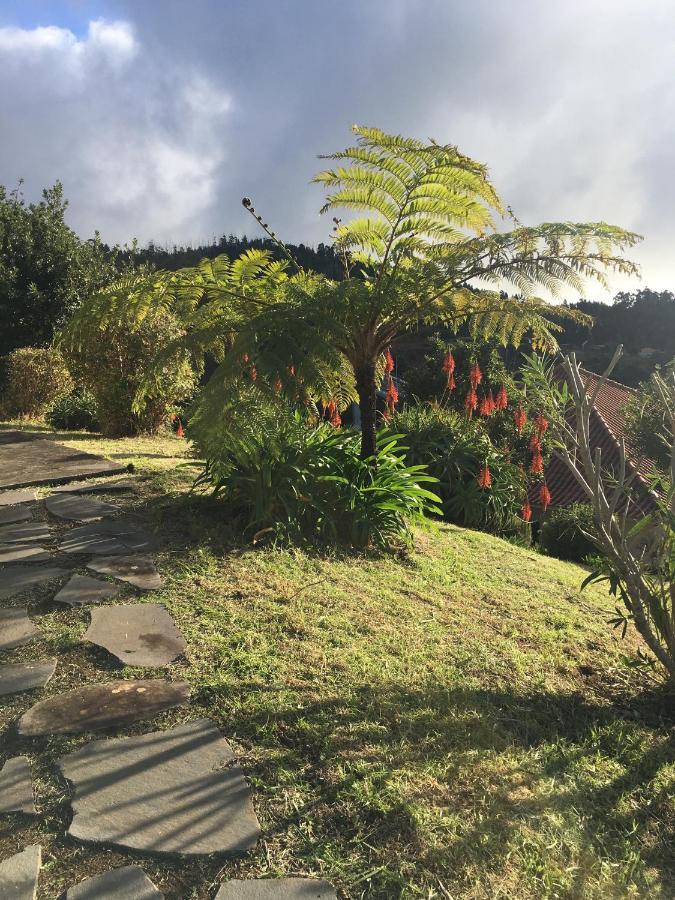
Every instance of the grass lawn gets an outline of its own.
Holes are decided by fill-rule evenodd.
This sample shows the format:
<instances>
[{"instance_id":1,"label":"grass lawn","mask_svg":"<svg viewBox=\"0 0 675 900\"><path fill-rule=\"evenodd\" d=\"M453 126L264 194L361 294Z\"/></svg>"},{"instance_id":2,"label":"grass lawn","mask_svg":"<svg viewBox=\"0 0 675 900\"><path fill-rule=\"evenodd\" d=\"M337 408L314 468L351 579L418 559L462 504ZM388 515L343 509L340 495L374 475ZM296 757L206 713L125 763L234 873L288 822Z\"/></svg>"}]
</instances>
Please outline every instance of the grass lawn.
<instances>
[{"instance_id":1,"label":"grass lawn","mask_svg":"<svg viewBox=\"0 0 675 900\"><path fill-rule=\"evenodd\" d=\"M186 445L174 437L110 441L87 435L63 435L69 445L134 463L140 479L137 495L112 500L147 518L165 541L157 558L166 586L146 599L166 605L189 642L189 661L171 667L170 676L193 684L192 706L120 732L143 732L205 715L214 720L241 757L264 833L257 849L239 861L142 860L143 867L169 898L211 898L219 881L231 877L313 874L332 880L343 898L530 898L671 897L675 875L673 843L675 764L672 705L621 662L637 645L629 636L622 643L606 623L613 606L602 589L578 590L585 571L483 534L447 526L418 531L414 550L407 557L327 555L297 549L253 548L240 540L224 509L209 499L187 495L192 471L181 467ZM68 786L58 777L53 761L90 738L19 739L3 732L2 758L26 752L34 761L40 815L35 824L18 816L0 822L0 858L35 840L43 844L42 898L56 898L68 886L97 871L136 860L130 855L87 847L63 837L68 823ZM41 588L31 609L60 664L44 694L53 694L82 683L122 676L101 654L78 643L89 619L86 610L62 610L49 600L55 591ZM21 695L0 705L0 723L6 727L32 703ZM36 658L46 650L28 645L9 654L11 659Z\"/></svg>"}]
</instances>

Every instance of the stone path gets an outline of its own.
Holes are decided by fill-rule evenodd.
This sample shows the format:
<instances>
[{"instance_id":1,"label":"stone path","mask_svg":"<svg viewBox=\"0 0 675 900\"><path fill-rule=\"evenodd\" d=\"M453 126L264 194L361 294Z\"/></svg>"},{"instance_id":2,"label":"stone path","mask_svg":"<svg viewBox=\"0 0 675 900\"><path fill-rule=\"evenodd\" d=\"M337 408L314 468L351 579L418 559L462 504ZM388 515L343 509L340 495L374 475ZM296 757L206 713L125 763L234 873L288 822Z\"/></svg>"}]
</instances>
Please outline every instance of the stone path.
<instances>
[{"instance_id":1,"label":"stone path","mask_svg":"<svg viewBox=\"0 0 675 900\"><path fill-rule=\"evenodd\" d=\"M41 632L35 626L29 618L26 608L13 607L6 609L0 609L0 650L8 650L28 643L40 636Z\"/></svg>"},{"instance_id":2,"label":"stone path","mask_svg":"<svg viewBox=\"0 0 675 900\"><path fill-rule=\"evenodd\" d=\"M55 601L77 607L93 603L98 603L116 596L119 592L119 587L106 582L84 575L74 574L60 591L54 597Z\"/></svg>"},{"instance_id":3,"label":"stone path","mask_svg":"<svg viewBox=\"0 0 675 900\"><path fill-rule=\"evenodd\" d=\"M35 900L37 892L38 877L41 864L41 849L39 845L31 845L21 852L0 863L0 897L7 900Z\"/></svg>"},{"instance_id":4,"label":"stone path","mask_svg":"<svg viewBox=\"0 0 675 900\"><path fill-rule=\"evenodd\" d=\"M36 814L34 801L29 761L25 755L8 759L0 771L0 813L19 812L26 814Z\"/></svg>"},{"instance_id":5,"label":"stone path","mask_svg":"<svg viewBox=\"0 0 675 900\"><path fill-rule=\"evenodd\" d=\"M44 434L21 431L1 431L0 436L0 489L19 488L30 486L62 483L77 478L103 476L125 472L125 467L100 457L67 447L47 438Z\"/></svg>"},{"instance_id":6,"label":"stone path","mask_svg":"<svg viewBox=\"0 0 675 900\"><path fill-rule=\"evenodd\" d=\"M65 900L161 900L164 896L155 886L142 869L136 866L124 866L88 879L67 891Z\"/></svg>"},{"instance_id":7,"label":"stone path","mask_svg":"<svg viewBox=\"0 0 675 900\"><path fill-rule=\"evenodd\" d=\"M118 680L74 689L39 702L28 710L19 720L17 728L19 734L26 736L72 733L78 733L116 727L151 718L166 710L188 703L191 688L184 682L171 682L160 679L126 681Z\"/></svg>"},{"instance_id":8,"label":"stone path","mask_svg":"<svg viewBox=\"0 0 675 900\"><path fill-rule=\"evenodd\" d=\"M261 834L250 788L230 746L212 721L201 718L158 731L90 740L58 760L58 767L69 784L72 813L68 834L74 841L161 856L241 855L255 846ZM0 491L0 600L60 581L52 599L65 606L89 607L90 625L81 639L106 649L123 665L166 667L185 654L186 642L164 605L153 603L108 603L126 587L81 573L83 567L143 591L158 590L163 582L149 553L156 545L156 537L125 518L117 506L86 497L96 491L133 489L133 483L126 479L114 483L64 485L50 493L43 508L58 524L33 519L33 511L24 505L37 502L34 490ZM190 703L190 687L186 682L157 678L90 683L37 701L17 719L16 735L38 742L56 735L87 734L104 729L118 729ZM114 868L67 888L65 900L155 900L163 895L138 865ZM326 882L306 877L225 882L215 896L222 900L337 900L334 889ZM42 849L36 843L0 863L0 898L11 900L36 897ZM36 814L28 757L18 755L6 759L0 773L0 814ZM11 483L11 472L21 454L33 451L27 464L32 483L40 484L57 443L23 437L7 441L7 434L0 432L0 487ZM57 659L6 662L0 655L0 696L44 687L56 670ZM26 605L0 608L0 653L10 652L42 637ZM79 478L102 461L80 454L65 462L61 468L54 468L51 480L67 480L67 471L78 468ZM64 565L43 565L55 557L39 543L57 544Z\"/></svg>"},{"instance_id":9,"label":"stone path","mask_svg":"<svg viewBox=\"0 0 675 900\"><path fill-rule=\"evenodd\" d=\"M187 646L184 638L163 606L158 604L135 604L129 605L100 607L91 611L91 624L82 638L110 651L123 665L140 666L165 666L183 654Z\"/></svg>"}]
</instances>

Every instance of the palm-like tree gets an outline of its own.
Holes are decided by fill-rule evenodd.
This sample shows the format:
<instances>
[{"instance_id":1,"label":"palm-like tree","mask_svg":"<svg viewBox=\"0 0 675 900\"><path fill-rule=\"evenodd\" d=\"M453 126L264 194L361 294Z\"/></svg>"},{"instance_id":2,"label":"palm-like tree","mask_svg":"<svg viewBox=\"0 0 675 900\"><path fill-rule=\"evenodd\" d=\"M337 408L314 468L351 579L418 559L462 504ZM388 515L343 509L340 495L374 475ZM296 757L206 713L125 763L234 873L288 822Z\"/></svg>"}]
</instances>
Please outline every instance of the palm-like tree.
<instances>
[{"instance_id":1,"label":"palm-like tree","mask_svg":"<svg viewBox=\"0 0 675 900\"><path fill-rule=\"evenodd\" d=\"M525 336L537 347L555 348L556 318L580 316L563 306L552 308L536 294L542 288L554 296L565 285L581 293L587 278L605 284L606 273L634 274L638 269L622 255L640 236L605 223L551 223L527 228L516 223L512 231L497 231L497 221L508 213L482 165L459 152L456 147L389 135L377 129L355 126L356 145L327 157L336 164L314 178L330 191L322 211L355 210L357 215L344 223L335 216L334 240L344 266L344 279L335 282L274 261L263 251L250 251L233 263L223 257L173 275L155 276L150 291L137 290L134 300L142 317L163 301L181 308L187 332L183 342L166 349L216 350L221 362L205 393L204 403L219 397L247 372L260 391L342 404L357 398L361 409L363 458L371 458L376 450L376 400L384 369L385 353L397 336L422 325L444 325L456 329L466 322L474 333L518 346ZM516 288L517 296L506 296L506 287Z\"/></svg>"}]
</instances>

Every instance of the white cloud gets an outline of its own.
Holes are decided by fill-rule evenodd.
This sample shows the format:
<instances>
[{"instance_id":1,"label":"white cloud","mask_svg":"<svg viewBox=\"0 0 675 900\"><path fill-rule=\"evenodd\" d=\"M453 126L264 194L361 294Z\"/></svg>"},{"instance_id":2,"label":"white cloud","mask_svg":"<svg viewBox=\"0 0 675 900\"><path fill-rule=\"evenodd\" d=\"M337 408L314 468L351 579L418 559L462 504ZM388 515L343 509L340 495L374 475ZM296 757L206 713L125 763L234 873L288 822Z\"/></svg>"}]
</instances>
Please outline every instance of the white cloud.
<instances>
[{"instance_id":1,"label":"white cloud","mask_svg":"<svg viewBox=\"0 0 675 900\"><path fill-rule=\"evenodd\" d=\"M193 66L170 65L147 55L130 22L93 20L81 39L70 30L53 26L32 29L0 28L0 129L5 137L0 148L0 182L13 184L22 176L31 195L60 178L71 201L70 221L83 235L98 229L107 241L148 240L170 240L187 231L193 232L216 201L216 179L226 154L227 136L225 132L231 95Z\"/></svg>"}]
</instances>

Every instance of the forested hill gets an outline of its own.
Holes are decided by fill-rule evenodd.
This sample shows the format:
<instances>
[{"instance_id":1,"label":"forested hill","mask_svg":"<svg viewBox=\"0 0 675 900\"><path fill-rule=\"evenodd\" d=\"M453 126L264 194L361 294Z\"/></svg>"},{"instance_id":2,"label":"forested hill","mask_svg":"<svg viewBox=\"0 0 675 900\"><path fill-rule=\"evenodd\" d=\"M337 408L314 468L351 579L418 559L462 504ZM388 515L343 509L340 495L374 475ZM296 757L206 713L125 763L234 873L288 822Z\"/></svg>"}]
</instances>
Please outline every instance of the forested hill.
<instances>
[{"instance_id":1,"label":"forested hill","mask_svg":"<svg viewBox=\"0 0 675 900\"><path fill-rule=\"evenodd\" d=\"M284 259L283 254L275 243L268 239L253 239L231 235L223 235L220 239L209 245L191 246L161 246L151 243L145 248L139 248L134 251L133 257L136 262L147 262L158 268L173 270L194 265L204 258L212 258L223 253L234 259L246 250L253 248L269 250L275 258ZM342 272L339 260L332 246L321 243L316 248L301 244L297 245L291 244L287 245L294 259L304 268L318 272L335 279L340 278Z\"/></svg>"}]
</instances>

